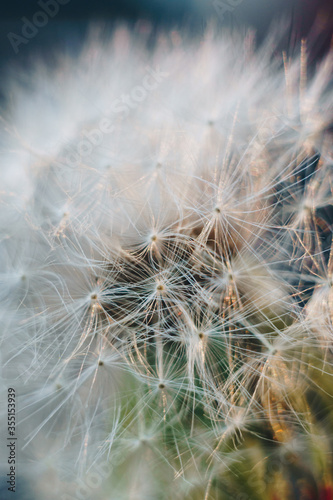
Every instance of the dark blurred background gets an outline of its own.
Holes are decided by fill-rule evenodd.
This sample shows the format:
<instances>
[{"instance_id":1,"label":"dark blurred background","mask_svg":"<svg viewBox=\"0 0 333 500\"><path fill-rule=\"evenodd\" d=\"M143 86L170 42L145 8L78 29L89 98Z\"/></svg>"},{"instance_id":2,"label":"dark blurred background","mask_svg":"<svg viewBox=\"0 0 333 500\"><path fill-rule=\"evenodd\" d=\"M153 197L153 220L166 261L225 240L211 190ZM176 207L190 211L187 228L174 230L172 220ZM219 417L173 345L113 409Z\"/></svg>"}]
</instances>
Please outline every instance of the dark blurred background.
<instances>
[{"instance_id":1,"label":"dark blurred background","mask_svg":"<svg viewBox=\"0 0 333 500\"><path fill-rule=\"evenodd\" d=\"M290 25L292 36L286 38L286 44L292 44L302 37L307 36L311 47L311 58L318 58L328 49L333 31L333 0L108 0L38 0L42 2L58 3L58 11L53 17L46 14L47 20L46 24L38 28L38 33L25 42L16 37L22 36L22 29L26 20L33 22L33 18L43 24L43 17L34 17L38 11L43 11L37 0L2 0L0 10L1 14L0 29L0 70L8 63L28 62L30 57L39 52L51 51L60 44L65 44L68 50L74 50L80 43L91 21L103 21L111 23L121 20L133 23L140 19L148 20L156 27L177 27L181 30L191 30L195 33L202 33L206 25L212 20L216 23L221 31L230 27L239 29L252 28L257 32L257 40L263 40L271 25L283 17ZM17 45L17 53L12 46Z\"/></svg>"}]
</instances>

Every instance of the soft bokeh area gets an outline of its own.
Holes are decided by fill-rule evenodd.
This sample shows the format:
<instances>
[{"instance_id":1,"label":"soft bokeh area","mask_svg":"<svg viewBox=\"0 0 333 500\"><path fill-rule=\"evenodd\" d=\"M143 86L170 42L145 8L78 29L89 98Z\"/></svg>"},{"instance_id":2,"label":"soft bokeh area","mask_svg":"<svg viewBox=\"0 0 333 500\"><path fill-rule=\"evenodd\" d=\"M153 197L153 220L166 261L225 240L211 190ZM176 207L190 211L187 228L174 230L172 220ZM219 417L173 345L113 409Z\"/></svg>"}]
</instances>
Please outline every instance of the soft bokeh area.
<instances>
[{"instance_id":1,"label":"soft bokeh area","mask_svg":"<svg viewBox=\"0 0 333 500\"><path fill-rule=\"evenodd\" d=\"M41 0L3 4L0 28L1 103L0 122L0 500L34 500L333 500L333 102L331 38L333 5L323 0L131 0L117 1ZM8 491L9 454L15 458L15 493Z\"/></svg>"}]
</instances>

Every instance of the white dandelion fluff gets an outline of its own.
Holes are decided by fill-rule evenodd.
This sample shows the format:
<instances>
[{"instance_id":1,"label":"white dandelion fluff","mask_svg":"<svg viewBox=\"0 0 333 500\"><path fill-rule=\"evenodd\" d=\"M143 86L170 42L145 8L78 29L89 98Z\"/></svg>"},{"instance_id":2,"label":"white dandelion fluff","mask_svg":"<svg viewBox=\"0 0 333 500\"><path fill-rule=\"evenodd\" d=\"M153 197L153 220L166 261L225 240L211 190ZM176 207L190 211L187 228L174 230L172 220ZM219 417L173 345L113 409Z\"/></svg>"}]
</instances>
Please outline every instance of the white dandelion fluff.
<instances>
[{"instance_id":1,"label":"white dandelion fluff","mask_svg":"<svg viewBox=\"0 0 333 500\"><path fill-rule=\"evenodd\" d=\"M22 474L40 477L34 487L36 498L59 498L194 499L233 498L253 489L246 466L251 463L259 479L268 478L260 498L271 499L275 477L270 479L263 462L277 461L276 455L294 457L297 473L306 479L312 455L317 457L311 477L319 488L327 488L327 464L331 443L321 448L319 436L332 431L332 413L316 408L330 405L332 364L332 109L331 55L327 56L312 75L306 66L306 42L293 60L279 53L271 40L256 50L232 35L218 37L208 31L201 41L182 41L178 34L160 35L150 48L142 35L130 35L126 28L118 28L107 42L94 32L76 59L61 56L54 70L40 64L8 85L11 90L10 105L2 112L1 233L0 301L2 384L15 385L19 396L19 423L22 443Z\"/></svg>"}]
</instances>

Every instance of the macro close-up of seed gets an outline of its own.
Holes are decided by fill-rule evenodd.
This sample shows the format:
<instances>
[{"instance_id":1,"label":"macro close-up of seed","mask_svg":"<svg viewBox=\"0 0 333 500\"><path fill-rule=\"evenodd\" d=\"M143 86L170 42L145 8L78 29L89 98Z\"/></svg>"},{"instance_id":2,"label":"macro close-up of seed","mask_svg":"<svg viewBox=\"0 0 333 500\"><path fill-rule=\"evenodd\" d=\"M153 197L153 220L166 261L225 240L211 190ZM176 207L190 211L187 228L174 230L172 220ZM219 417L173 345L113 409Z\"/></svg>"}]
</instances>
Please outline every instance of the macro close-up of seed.
<instances>
[{"instance_id":1,"label":"macro close-up of seed","mask_svg":"<svg viewBox=\"0 0 333 500\"><path fill-rule=\"evenodd\" d=\"M271 28L265 33L262 25L233 26L231 20L242 8L241 2L210 2L222 25L209 18L204 26L159 25L156 20L115 19L113 25L91 22L77 46L68 42L45 56L41 47L39 58L27 45L40 35L42 18L67 6L56 0L22 20L21 32L7 32L7 42L19 59L15 66L4 58L5 78L1 89L0 250L1 478L0 491L4 499L40 500L333 500L333 287L333 55L328 44L319 45L318 24L302 36L296 33L297 7L292 18L272 19ZM192 3L192 16L207 16L205 7ZM333 28L323 13L320 28ZM20 60L24 49L33 59ZM244 7L244 18L254 15Z\"/></svg>"}]
</instances>

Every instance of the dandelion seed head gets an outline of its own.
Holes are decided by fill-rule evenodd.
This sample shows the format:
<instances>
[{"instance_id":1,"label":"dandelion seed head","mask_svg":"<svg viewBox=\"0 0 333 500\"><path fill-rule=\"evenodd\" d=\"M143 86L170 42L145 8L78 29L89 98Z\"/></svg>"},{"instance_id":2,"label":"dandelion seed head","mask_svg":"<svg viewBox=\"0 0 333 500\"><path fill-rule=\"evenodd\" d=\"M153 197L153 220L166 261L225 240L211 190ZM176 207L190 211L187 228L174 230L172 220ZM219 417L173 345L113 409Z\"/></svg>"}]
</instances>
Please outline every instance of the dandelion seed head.
<instances>
[{"instance_id":1,"label":"dandelion seed head","mask_svg":"<svg viewBox=\"0 0 333 500\"><path fill-rule=\"evenodd\" d=\"M318 448L316 440L325 419L315 411L313 393L325 407L332 374L333 307L332 296L332 92L330 84L330 55L306 78L304 45L293 59L276 57L277 48L268 42L249 54L248 42L231 35L218 36L208 31L200 43L180 38L178 33L157 36L149 49L143 36L118 27L108 41L95 33L75 59L63 55L53 70L39 64L27 77L28 87L11 81L12 105L5 112L0 141L7 167L1 170L0 307L2 377L22 382L19 417L26 431L25 452L36 455L43 478L51 477L59 492L77 494L60 483L88 475L104 461L113 466L104 479L100 498L145 498L206 498L235 491L231 470L243 475L242 466L259 471L258 463L270 462L268 448L280 443L285 450L292 441L300 464L305 443ZM41 480L39 498L46 494ZM68 471L60 463L64 456Z\"/></svg>"}]
</instances>

